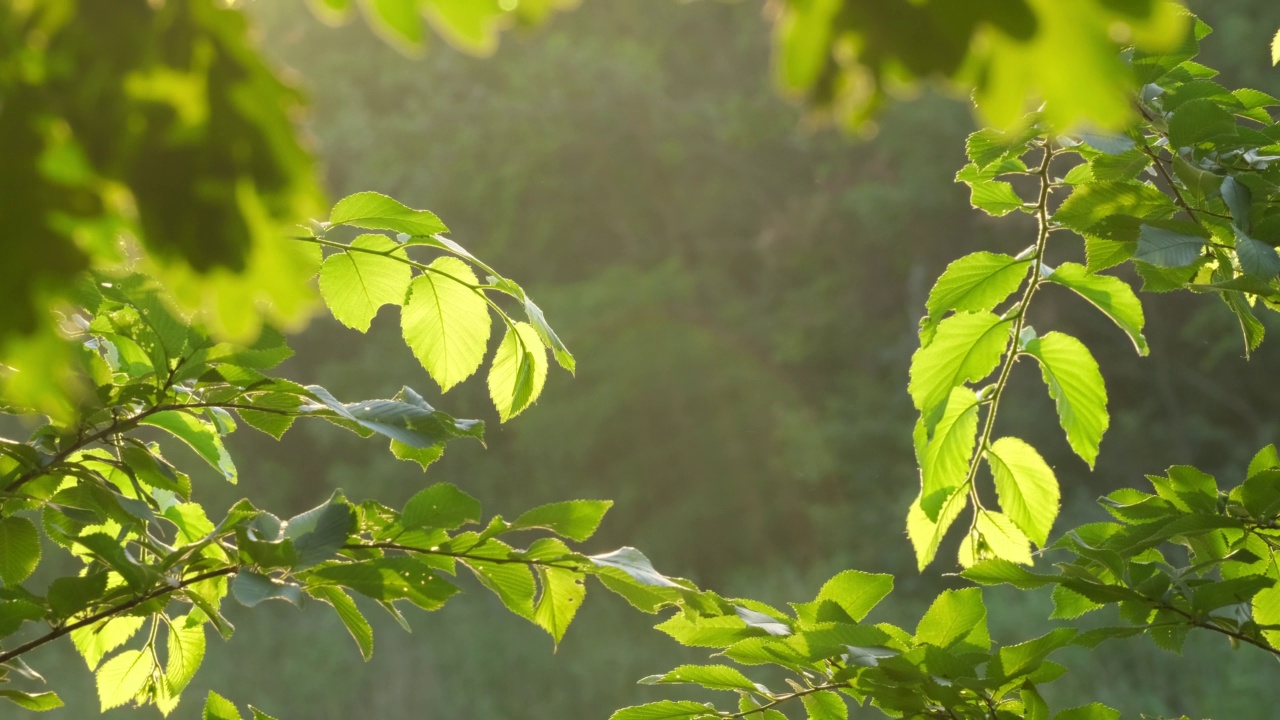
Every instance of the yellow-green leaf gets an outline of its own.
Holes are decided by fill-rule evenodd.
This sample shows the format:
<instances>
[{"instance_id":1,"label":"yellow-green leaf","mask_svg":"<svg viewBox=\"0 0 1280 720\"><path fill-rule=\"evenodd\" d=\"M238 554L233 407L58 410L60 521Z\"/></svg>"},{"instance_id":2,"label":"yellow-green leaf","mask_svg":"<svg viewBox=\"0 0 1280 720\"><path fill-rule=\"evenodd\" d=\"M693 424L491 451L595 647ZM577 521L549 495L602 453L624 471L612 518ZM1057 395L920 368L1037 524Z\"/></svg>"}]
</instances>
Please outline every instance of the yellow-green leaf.
<instances>
[{"instance_id":1,"label":"yellow-green leaf","mask_svg":"<svg viewBox=\"0 0 1280 720\"><path fill-rule=\"evenodd\" d=\"M130 702L141 693L150 679L155 666L151 653L138 650L125 650L103 664L96 673L96 682L101 708L103 712Z\"/></svg>"},{"instance_id":2,"label":"yellow-green leaf","mask_svg":"<svg viewBox=\"0 0 1280 720\"><path fill-rule=\"evenodd\" d=\"M1006 436L994 442L986 451L985 456L991 470L1002 510L1036 544L1043 547L1058 513L1060 496L1059 486L1053 471L1034 448L1020 439Z\"/></svg>"},{"instance_id":3,"label":"yellow-green leaf","mask_svg":"<svg viewBox=\"0 0 1280 720\"><path fill-rule=\"evenodd\" d=\"M1061 425L1073 450L1092 467L1096 458L1102 437L1109 425L1105 384L1097 364L1087 347L1074 337L1056 332L1051 332L1028 343L1025 351L1040 362L1043 378L1056 405Z\"/></svg>"},{"instance_id":4,"label":"yellow-green leaf","mask_svg":"<svg viewBox=\"0 0 1280 720\"><path fill-rule=\"evenodd\" d=\"M548 370L547 352L533 327L523 322L514 322L514 330L509 328L495 354L488 378L490 396L499 414L500 420L504 422L517 415L534 402L541 393Z\"/></svg>"},{"instance_id":5,"label":"yellow-green leaf","mask_svg":"<svg viewBox=\"0 0 1280 720\"><path fill-rule=\"evenodd\" d=\"M368 330L372 319L380 307L387 304L401 305L404 301L411 279L412 270L409 265L392 257L406 258L405 253L399 244L383 235L367 234L357 237L350 245L352 250L333 254L321 266L319 281L321 294L335 319L351 328L364 332Z\"/></svg>"},{"instance_id":6,"label":"yellow-green leaf","mask_svg":"<svg viewBox=\"0 0 1280 720\"><path fill-rule=\"evenodd\" d=\"M485 299L468 285L478 285L478 280L468 264L457 258L444 256L436 259L428 266L433 269L412 281L408 301L403 308L401 320L403 337L415 355L444 392L477 371L483 360L491 328L491 321Z\"/></svg>"}]
</instances>

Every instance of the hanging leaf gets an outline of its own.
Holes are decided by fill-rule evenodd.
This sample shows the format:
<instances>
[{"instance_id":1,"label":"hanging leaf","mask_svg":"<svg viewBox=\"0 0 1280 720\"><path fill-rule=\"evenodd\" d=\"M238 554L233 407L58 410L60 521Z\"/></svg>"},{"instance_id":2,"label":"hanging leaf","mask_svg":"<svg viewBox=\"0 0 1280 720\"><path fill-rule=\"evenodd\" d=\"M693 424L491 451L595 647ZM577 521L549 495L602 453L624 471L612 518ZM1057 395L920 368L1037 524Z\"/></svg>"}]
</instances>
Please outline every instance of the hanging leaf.
<instances>
[{"instance_id":1,"label":"hanging leaf","mask_svg":"<svg viewBox=\"0 0 1280 720\"><path fill-rule=\"evenodd\" d=\"M494 356L488 378L488 386L491 398L503 423L522 412L538 398L545 382L548 366L546 352L535 330L528 323L514 322L514 328L509 327Z\"/></svg>"},{"instance_id":2,"label":"hanging leaf","mask_svg":"<svg viewBox=\"0 0 1280 720\"><path fill-rule=\"evenodd\" d=\"M977 437L978 423L978 396L967 387L957 387L952 390L923 455L921 459L922 497L921 505L930 519L936 521L943 502L966 480Z\"/></svg>"},{"instance_id":3,"label":"hanging leaf","mask_svg":"<svg viewBox=\"0 0 1280 720\"><path fill-rule=\"evenodd\" d=\"M0 581L7 586L14 586L26 580L34 571L41 558L41 550L39 534L34 524L26 518L9 516L0 520Z\"/></svg>"},{"instance_id":4,"label":"hanging leaf","mask_svg":"<svg viewBox=\"0 0 1280 720\"><path fill-rule=\"evenodd\" d=\"M1060 423L1073 450L1092 468L1098 452L1100 441L1109 424L1109 416L1106 409L1107 397L1104 382L1096 362L1086 347L1076 338L1057 332L1051 332L1028 343L1024 350L1040 362L1044 381L1057 407Z\"/></svg>"},{"instance_id":5,"label":"hanging leaf","mask_svg":"<svg viewBox=\"0 0 1280 720\"><path fill-rule=\"evenodd\" d=\"M529 510L519 516L512 524L511 529L516 530L536 528L544 528L575 541L582 542L590 538L598 527L608 509L613 505L612 501L573 500L545 505Z\"/></svg>"},{"instance_id":6,"label":"hanging leaf","mask_svg":"<svg viewBox=\"0 0 1280 720\"><path fill-rule=\"evenodd\" d=\"M1235 227L1236 253L1239 259L1241 269L1247 274L1268 281L1274 280L1280 273L1280 256L1275 247L1249 237L1241 228Z\"/></svg>"},{"instance_id":7,"label":"hanging leaf","mask_svg":"<svg viewBox=\"0 0 1280 720\"><path fill-rule=\"evenodd\" d=\"M1091 303L1105 314L1130 337L1139 355L1145 356L1150 352L1143 333L1144 317L1141 303L1129 285L1119 278L1091 273L1085 267L1075 263L1063 263L1047 276L1047 280L1069 288Z\"/></svg>"},{"instance_id":8,"label":"hanging leaf","mask_svg":"<svg viewBox=\"0 0 1280 720\"><path fill-rule=\"evenodd\" d=\"M401 319L403 337L417 358L445 392L475 372L483 360L491 328L488 306L479 291L471 288L479 283L471 269L463 260L447 256L438 258L428 266L433 270L416 278L410 286L408 300L402 310Z\"/></svg>"},{"instance_id":9,"label":"hanging leaf","mask_svg":"<svg viewBox=\"0 0 1280 720\"><path fill-rule=\"evenodd\" d=\"M130 702L142 692L151 678L155 666L152 654L138 650L125 650L103 664L96 673L96 682L101 708L103 712Z\"/></svg>"},{"instance_id":10,"label":"hanging leaf","mask_svg":"<svg viewBox=\"0 0 1280 720\"><path fill-rule=\"evenodd\" d=\"M1033 447L1018 438L1006 437L993 442L984 454L991 470L1002 510L1037 545L1043 547L1059 511L1060 492L1057 480L1052 470Z\"/></svg>"},{"instance_id":11,"label":"hanging leaf","mask_svg":"<svg viewBox=\"0 0 1280 720\"><path fill-rule=\"evenodd\" d=\"M383 235L366 234L358 237L350 243L351 250L330 255L322 264L319 277L320 293L336 320L363 333L369 329L371 321L381 306L388 304L400 305L404 304L413 271L409 265L394 258L408 259L400 245Z\"/></svg>"}]
</instances>

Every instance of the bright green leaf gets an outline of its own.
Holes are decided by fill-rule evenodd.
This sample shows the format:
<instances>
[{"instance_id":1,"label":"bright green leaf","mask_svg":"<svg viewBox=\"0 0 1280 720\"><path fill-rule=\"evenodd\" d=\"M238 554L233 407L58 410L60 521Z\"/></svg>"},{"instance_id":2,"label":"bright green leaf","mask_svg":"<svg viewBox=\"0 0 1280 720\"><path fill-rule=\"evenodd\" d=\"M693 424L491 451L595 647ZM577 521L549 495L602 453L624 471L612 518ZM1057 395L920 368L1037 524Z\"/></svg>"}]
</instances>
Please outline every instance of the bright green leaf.
<instances>
[{"instance_id":1,"label":"bright green leaf","mask_svg":"<svg viewBox=\"0 0 1280 720\"><path fill-rule=\"evenodd\" d=\"M328 222L332 225L346 225L368 229L388 230L413 236L429 236L448 231L434 214L425 210L414 210L387 196L376 192L366 191L347 196L334 205ZM380 7L395 4L412 4L404 0L377 0L375 4Z\"/></svg>"},{"instance_id":2,"label":"bright green leaf","mask_svg":"<svg viewBox=\"0 0 1280 720\"><path fill-rule=\"evenodd\" d=\"M406 504L400 519L407 530L437 528L445 530L452 530L467 524L479 522L481 514L481 506L478 500L449 483L438 483L418 492Z\"/></svg>"},{"instance_id":3,"label":"bright green leaf","mask_svg":"<svg viewBox=\"0 0 1280 720\"><path fill-rule=\"evenodd\" d=\"M960 590L947 590L938 595L919 622L915 634L917 642L930 644L945 649L957 644L969 637L971 633L985 628L987 612L982 599L981 590L977 588L968 588Z\"/></svg>"},{"instance_id":4,"label":"bright green leaf","mask_svg":"<svg viewBox=\"0 0 1280 720\"><path fill-rule=\"evenodd\" d=\"M367 620L360 611L351 597L338 587L330 586L319 586L310 588L308 592L314 597L332 606L335 610L341 621L355 641L364 659L370 659L373 652L373 631Z\"/></svg>"},{"instance_id":5,"label":"bright green leaf","mask_svg":"<svg viewBox=\"0 0 1280 720\"><path fill-rule=\"evenodd\" d=\"M379 308L386 304L400 305L404 302L411 279L412 270L409 265L393 258L406 258L403 247L384 235L366 234L358 237L349 244L352 250L333 254L322 263L319 278L320 292L335 319L356 330L366 332Z\"/></svg>"},{"instance_id":6,"label":"bright green leaf","mask_svg":"<svg viewBox=\"0 0 1280 720\"><path fill-rule=\"evenodd\" d=\"M666 700L639 706L624 708L617 711L610 716L610 720L700 720L704 718L716 718L717 714L714 706L692 701L675 701Z\"/></svg>"},{"instance_id":7,"label":"bright green leaf","mask_svg":"<svg viewBox=\"0 0 1280 720\"><path fill-rule=\"evenodd\" d=\"M1060 497L1059 485L1053 471L1034 448L1020 439L1007 437L994 441L984 455L992 472L1002 511L1033 541L1042 548L1046 543L1049 533L1058 514Z\"/></svg>"},{"instance_id":8,"label":"bright green leaf","mask_svg":"<svg viewBox=\"0 0 1280 720\"><path fill-rule=\"evenodd\" d=\"M215 692L210 691L203 711L202 720L244 720L233 703Z\"/></svg>"},{"instance_id":9,"label":"bright green leaf","mask_svg":"<svg viewBox=\"0 0 1280 720\"><path fill-rule=\"evenodd\" d=\"M545 505L529 510L519 516L512 524L512 530L536 528L545 528L557 534L578 542L582 542L590 538L595 532L608 509L613 505L612 501L573 500Z\"/></svg>"},{"instance_id":10,"label":"bright green leaf","mask_svg":"<svg viewBox=\"0 0 1280 720\"><path fill-rule=\"evenodd\" d=\"M757 689L755 684L735 668L722 665L682 665L661 676L652 676L641 681L642 684L665 684L686 683L697 684L709 689L722 690L743 690L754 693Z\"/></svg>"},{"instance_id":11,"label":"bright green leaf","mask_svg":"<svg viewBox=\"0 0 1280 720\"><path fill-rule=\"evenodd\" d=\"M941 416L933 430L932 436L927 442L921 462L922 492L922 506L931 520L936 520L942 504L967 479L970 462L977 439L978 419L978 396L967 387L957 387L952 389Z\"/></svg>"},{"instance_id":12,"label":"bright green leaf","mask_svg":"<svg viewBox=\"0 0 1280 720\"><path fill-rule=\"evenodd\" d=\"M927 418L948 398L953 388L964 383L979 380L990 374L997 367L1008 340L1008 329L1013 323L986 312L976 313L960 313L943 320L939 325L933 341L926 347L919 348L912 356L908 389L916 408Z\"/></svg>"},{"instance_id":13,"label":"bright green leaf","mask_svg":"<svg viewBox=\"0 0 1280 720\"><path fill-rule=\"evenodd\" d=\"M1096 362L1086 347L1076 338L1057 332L1051 332L1028 343L1025 350L1040 362L1043 379L1056 405L1061 425L1073 450L1092 467L1097 455L1101 439L1109 424L1106 389Z\"/></svg>"},{"instance_id":14,"label":"bright green leaf","mask_svg":"<svg viewBox=\"0 0 1280 720\"><path fill-rule=\"evenodd\" d=\"M1089 705L1062 710L1054 716L1054 720L1119 720L1121 713L1100 703L1093 703Z\"/></svg>"},{"instance_id":15,"label":"bright green leaf","mask_svg":"<svg viewBox=\"0 0 1280 720\"><path fill-rule=\"evenodd\" d=\"M38 712L42 712L63 707L63 702L55 692L30 693L14 690L0 690L0 697L8 700L27 710Z\"/></svg>"},{"instance_id":16,"label":"bright green leaf","mask_svg":"<svg viewBox=\"0 0 1280 720\"><path fill-rule=\"evenodd\" d=\"M155 667L152 655L148 652L137 650L127 650L118 654L103 664L96 673L96 683L102 711L121 706L134 700L143 690L148 682Z\"/></svg>"},{"instance_id":17,"label":"bright green leaf","mask_svg":"<svg viewBox=\"0 0 1280 720\"><path fill-rule=\"evenodd\" d=\"M39 563L41 556L41 548L39 534L34 524L26 518L9 516L0 520L0 581L9 586L16 585L27 579Z\"/></svg>"},{"instance_id":18,"label":"bright green leaf","mask_svg":"<svg viewBox=\"0 0 1280 720\"><path fill-rule=\"evenodd\" d=\"M476 371L483 360L491 328L488 306L479 291L471 289L479 282L468 264L456 258L446 256L435 259L429 266L432 270L413 280L401 315L402 335L414 354L445 392ZM539 348L542 342L534 336Z\"/></svg>"},{"instance_id":19,"label":"bright green leaf","mask_svg":"<svg viewBox=\"0 0 1280 720\"><path fill-rule=\"evenodd\" d=\"M524 322L514 322L514 329L509 327L494 356L488 379L488 385L490 396L499 414L500 420L504 422L517 415L538 399L544 385L548 369L546 351L533 327Z\"/></svg>"},{"instance_id":20,"label":"bright green leaf","mask_svg":"<svg viewBox=\"0 0 1280 720\"><path fill-rule=\"evenodd\" d=\"M138 424L155 426L165 430L188 445L203 459L232 483L237 482L237 472L234 464L222 441L220 434L212 423L197 417L190 412L179 410L167 410L148 415Z\"/></svg>"},{"instance_id":21,"label":"bright green leaf","mask_svg":"<svg viewBox=\"0 0 1280 720\"><path fill-rule=\"evenodd\" d=\"M922 334L931 331L948 311L969 312L989 311L1009 297L1020 285L1031 263L1028 259L1017 259L1008 255L986 252L977 252L965 256L949 264L931 289L926 305L928 316L922 323Z\"/></svg>"},{"instance_id":22,"label":"bright green leaf","mask_svg":"<svg viewBox=\"0 0 1280 720\"><path fill-rule=\"evenodd\" d=\"M1139 355L1146 356L1150 350L1142 333L1144 316L1141 304L1131 287L1121 279L1111 276L1092 274L1085 267L1075 263L1064 263L1052 271L1045 279L1069 288L1086 299L1105 314L1130 337Z\"/></svg>"},{"instance_id":23,"label":"bright green leaf","mask_svg":"<svg viewBox=\"0 0 1280 720\"><path fill-rule=\"evenodd\" d=\"M802 701L809 720L848 720L848 706L843 698L835 692L825 690L803 696Z\"/></svg>"}]
</instances>

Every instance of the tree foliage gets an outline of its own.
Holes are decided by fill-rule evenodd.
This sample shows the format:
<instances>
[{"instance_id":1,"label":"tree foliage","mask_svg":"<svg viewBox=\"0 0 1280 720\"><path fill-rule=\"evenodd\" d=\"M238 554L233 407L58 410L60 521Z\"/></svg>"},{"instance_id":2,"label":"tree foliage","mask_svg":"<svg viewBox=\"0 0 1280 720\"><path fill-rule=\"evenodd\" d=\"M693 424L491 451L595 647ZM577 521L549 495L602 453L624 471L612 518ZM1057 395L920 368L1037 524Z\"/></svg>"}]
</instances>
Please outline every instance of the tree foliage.
<instances>
[{"instance_id":1,"label":"tree foliage","mask_svg":"<svg viewBox=\"0 0 1280 720\"><path fill-rule=\"evenodd\" d=\"M1116 521L1076 527L1050 543L1062 493L1052 468L1025 439L995 435L996 417L1018 359L1039 368L1070 448L1092 467L1110 422L1099 366L1083 342L1058 330L1038 334L1029 323L1032 301L1046 284L1063 287L1102 312L1144 355L1142 303L1124 279L1099 272L1130 262L1149 291L1217 294L1240 321L1246 351L1256 350L1264 332L1252 308L1275 309L1280 278L1276 125L1267 108L1280 103L1257 90L1226 90L1192 57L1207 28L1197 20L1182 46L1153 54L1144 29L1121 57L1142 88L1127 99L1136 118L1043 93L1048 104L1010 129L976 132L957 180L971 186L974 207L996 217L1023 211L1035 220L1034 242L1018 255L979 252L951 263L929 295L907 391L920 415L913 434L922 486L906 525L922 569L934 560L955 521L971 511L958 556L964 578L980 585L1053 586L1054 618L1069 621L1112 604L1125 624L1085 630L1069 624L1015 645L992 644L981 589L970 587L941 593L913 629L864 621L893 588L892 576L845 570L786 611L752 599L728 598L659 572L634 547L588 556L569 547L592 536L611 503L576 499L484 521L479 501L450 483L430 484L399 508L338 494L286 520L241 499L214 522L182 456L235 484L239 473L223 439L241 422L278 439L299 419L320 419L365 437L388 439L393 456L428 468L450 440L483 439L484 424L445 415L408 386L392 398L345 403L323 388L269 374L292 353L276 329L238 335L233 326L257 300L250 258L260 245L318 267L320 295L336 320L364 332L382 305L398 306L404 342L444 393L485 364L494 314L504 328L487 373L488 391L502 421L527 410L543 390L551 358L572 373L576 361L525 291L449 238L439 217L371 191L350 195L287 241L277 226L305 205L263 198L245 136L213 150L186 147L224 130L224 116L208 108L209 124L138 140L191 150L212 164L246 162L233 199L201 194L215 216L232 205L245 225L277 228L258 237L199 224L166 198L151 205L177 229L144 218L146 183L122 171L94 178L97 193L128 192L138 205L96 228L97 208L80 218L36 202L66 200L62 190L39 191L24 211L113 239L107 254L84 250L48 296L24 289L33 316L50 296L62 301L40 340L12 340L21 361L1 379L4 413L48 420L24 440L0 441L0 680L28 688L41 681L25 655L67 634L95 676L102 708L151 704L170 713L205 657L207 629L231 635L221 604L229 596L249 608L269 600L330 604L366 659L373 651L372 629L351 595L363 595L404 624L403 609L438 610L456 593L460 565L514 613L561 640L584 599L588 574L643 612L676 609L657 627L682 645L719 650L715 665L686 665L641 681L653 685L683 683L736 694L736 705L667 699L617 711L617 720L785 717L778 707L796 707L811 718L846 718L849 699L893 717L1049 718L1040 688L1067 672L1049 657L1060 649L1142 634L1176 652L1191 629L1205 629L1280 656L1275 550L1280 462L1272 445L1259 452L1239 485L1221 490L1213 477L1186 465L1149 478L1155 492L1121 489L1101 501ZM521 9L426 3L427 17L482 51L504 21L538 19L555 4L520 4ZM202 91L147 58L154 75L125 72L125 93L160 93L180 125L197 117ZM29 5L4 21L26 33L19 47L66 28L67 2ZM370 20L411 47L422 43L416 4L379 3ZM999 31L1029 41L1025 5L973 6L970 30L994 19ZM900 61L914 74L968 77L946 63L868 51L858 57L877 75ZM37 592L28 586L43 562L42 537L83 565ZM831 4L824 19L854 24L810 42L836 59L867 8ZM73 392L51 403L26 373L49 359ZM1161 18L1162 4L1114 4L1082 17L1100 20ZM61 704L51 691L4 689L0 695L29 710L49 710ZM219 41L182 36L180 63L214 63ZM186 10L163 4L133 11L162 30L183 26ZM1048 250L1069 232L1083 238L1082 262L1049 263ZM192 17L240 33L239 16L192 3ZM1115 718L1119 713L1096 703L1060 710L1054 719ZM240 259L183 235L183 230L239 240ZM132 262L112 242L123 227L150 251ZM234 703L211 692L204 717L243 718ZM81 149L33 168L55 184ZM1033 548L1064 557L1056 572L1032 572ZM1046 5L1030 24L1050 42L1056 28ZM240 304L188 302L206 291L218 299L235 290ZM796 2L784 9L783 35L803 23L784 13L813 10ZM49 137L77 138L69 114ZM275 139L297 149L284 113ZM1081 115L1107 128L1063 131ZM38 72L12 80L23 89L47 83ZM319 10L341 17L350 4L323 0ZM768 665L773 688L748 677ZM946 13L938 3L901 13ZM1011 91L1020 106L1034 80ZM258 105L241 98L231 115ZM282 160L299 178L306 168Z\"/></svg>"}]
</instances>

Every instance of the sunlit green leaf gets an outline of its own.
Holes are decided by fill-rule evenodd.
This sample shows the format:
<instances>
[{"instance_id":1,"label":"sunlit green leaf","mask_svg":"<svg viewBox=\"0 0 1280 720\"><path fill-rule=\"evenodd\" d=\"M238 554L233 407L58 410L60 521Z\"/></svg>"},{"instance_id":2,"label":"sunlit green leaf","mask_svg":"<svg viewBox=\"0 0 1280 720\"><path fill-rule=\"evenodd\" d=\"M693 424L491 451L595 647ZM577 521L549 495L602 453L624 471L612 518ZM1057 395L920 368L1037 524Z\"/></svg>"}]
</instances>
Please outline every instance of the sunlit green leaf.
<instances>
[{"instance_id":1,"label":"sunlit green leaf","mask_svg":"<svg viewBox=\"0 0 1280 720\"><path fill-rule=\"evenodd\" d=\"M528 324L516 321L513 328L509 327L494 356L488 378L489 393L502 422L506 421L522 412L538 398L545 382L548 366L546 352L535 330Z\"/></svg>"},{"instance_id":2,"label":"sunlit green leaf","mask_svg":"<svg viewBox=\"0 0 1280 720\"><path fill-rule=\"evenodd\" d=\"M1059 486L1053 471L1034 448L1020 439L1007 437L994 441L984 455L992 472L1002 511L1038 545L1044 547L1058 513L1060 496Z\"/></svg>"},{"instance_id":3,"label":"sunlit green leaf","mask_svg":"<svg viewBox=\"0 0 1280 720\"><path fill-rule=\"evenodd\" d=\"M1018 288L1031 264L1029 259L1016 259L1011 256L987 252L977 252L965 256L949 264L931 289L926 305L928 314L926 320L922 321L922 334L931 333L947 311L968 312L991 311Z\"/></svg>"},{"instance_id":4,"label":"sunlit green leaf","mask_svg":"<svg viewBox=\"0 0 1280 720\"><path fill-rule=\"evenodd\" d=\"M5 585L16 585L27 579L39 564L41 553L39 534L34 524L26 518L12 516L0 519L0 580Z\"/></svg>"},{"instance_id":5,"label":"sunlit green leaf","mask_svg":"<svg viewBox=\"0 0 1280 720\"><path fill-rule=\"evenodd\" d=\"M512 524L512 530L531 528L545 528L557 534L579 542L585 541L593 535L607 511L613 505L612 501L575 500L544 505L527 511L518 517Z\"/></svg>"},{"instance_id":6,"label":"sunlit green leaf","mask_svg":"<svg viewBox=\"0 0 1280 720\"><path fill-rule=\"evenodd\" d=\"M1040 362L1044 381L1056 405L1060 422L1074 451L1092 467L1097 455L1100 442L1109 424L1106 389L1096 361L1082 342L1070 336L1055 331L1029 342L1024 350Z\"/></svg>"},{"instance_id":7,"label":"sunlit green leaf","mask_svg":"<svg viewBox=\"0 0 1280 720\"><path fill-rule=\"evenodd\" d=\"M138 650L125 650L104 663L96 672L96 681L100 705L103 712L130 702L141 693L151 678L155 666L152 654Z\"/></svg>"},{"instance_id":8,"label":"sunlit green leaf","mask_svg":"<svg viewBox=\"0 0 1280 720\"><path fill-rule=\"evenodd\" d=\"M346 225L368 229L388 230L399 233L428 236L448 231L434 214L425 210L414 210L387 196L376 192L366 191L347 196L334 205L329 220L330 225ZM393 5L412 5L404 0L374 0L379 9ZM422 20L417 20L419 27Z\"/></svg>"},{"instance_id":9,"label":"sunlit green leaf","mask_svg":"<svg viewBox=\"0 0 1280 720\"><path fill-rule=\"evenodd\" d=\"M1146 356L1149 351L1143 332L1144 318L1141 304L1130 286L1118 277L1092 274L1085 267L1075 263L1063 263L1046 276L1047 280L1068 287L1086 299L1105 314L1130 337L1139 355Z\"/></svg>"},{"instance_id":10,"label":"sunlit green leaf","mask_svg":"<svg viewBox=\"0 0 1280 720\"><path fill-rule=\"evenodd\" d=\"M1008 340L1008 328L1012 325L1012 320L1002 320L989 312L959 313L940 322L933 341L926 347L919 348L912 356L908 389L916 408L927 418L947 399L953 388L964 383L979 380L990 374L997 367Z\"/></svg>"},{"instance_id":11,"label":"sunlit green leaf","mask_svg":"<svg viewBox=\"0 0 1280 720\"><path fill-rule=\"evenodd\" d=\"M427 272L415 279L410 286L408 301L401 311L402 336L415 355L443 391L447 391L476 371L483 360L491 328L488 306L482 296L470 287L479 283L467 262L446 256L438 258L430 264L431 272ZM542 343L534 335L539 348Z\"/></svg>"},{"instance_id":12,"label":"sunlit green leaf","mask_svg":"<svg viewBox=\"0 0 1280 720\"><path fill-rule=\"evenodd\" d=\"M372 319L383 304L402 305L410 284L412 270L409 265L393 258L406 258L405 253L397 243L383 235L367 234L358 237L349 244L352 250L333 254L325 260L321 267L319 281L321 294L334 317L345 325L363 332L368 330Z\"/></svg>"},{"instance_id":13,"label":"sunlit green leaf","mask_svg":"<svg viewBox=\"0 0 1280 720\"><path fill-rule=\"evenodd\" d=\"M158 427L165 430L188 445L203 459L222 474L224 478L233 483L237 481L237 471L230 455L223 444L219 433L212 423L197 417L190 412L181 410L167 410L150 414L139 423Z\"/></svg>"},{"instance_id":14,"label":"sunlit green leaf","mask_svg":"<svg viewBox=\"0 0 1280 720\"><path fill-rule=\"evenodd\" d=\"M661 676L653 676L640 681L644 684L688 683L697 684L709 689L724 690L744 690L752 693L757 690L754 683L735 668L722 665L682 665Z\"/></svg>"},{"instance_id":15,"label":"sunlit green leaf","mask_svg":"<svg viewBox=\"0 0 1280 720\"><path fill-rule=\"evenodd\" d=\"M338 587L330 586L318 586L309 588L308 593L314 597L332 606L338 615L341 621L355 641L363 657L367 661L373 654L373 632L371 627L352 599Z\"/></svg>"}]
</instances>

